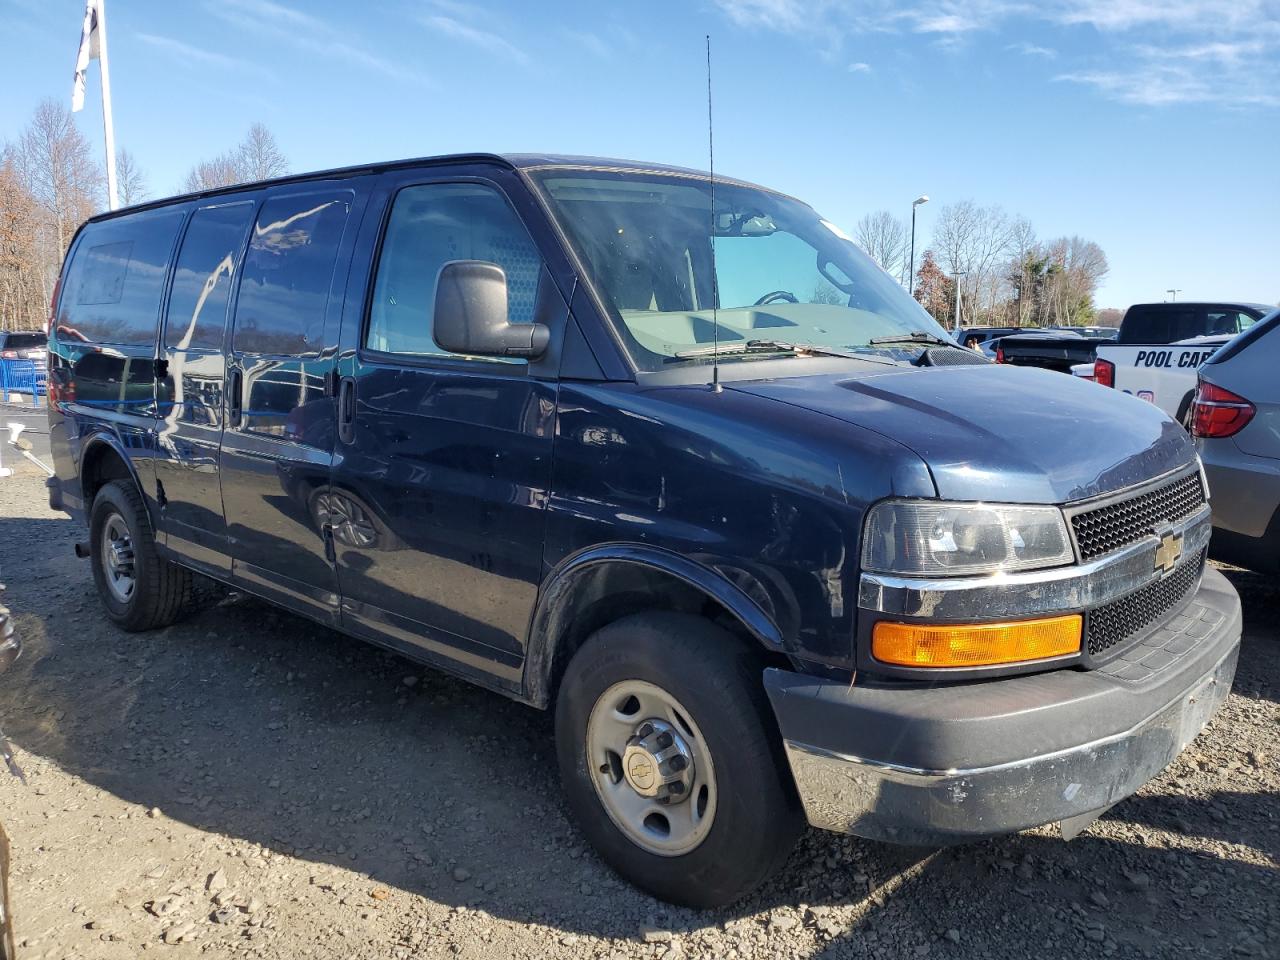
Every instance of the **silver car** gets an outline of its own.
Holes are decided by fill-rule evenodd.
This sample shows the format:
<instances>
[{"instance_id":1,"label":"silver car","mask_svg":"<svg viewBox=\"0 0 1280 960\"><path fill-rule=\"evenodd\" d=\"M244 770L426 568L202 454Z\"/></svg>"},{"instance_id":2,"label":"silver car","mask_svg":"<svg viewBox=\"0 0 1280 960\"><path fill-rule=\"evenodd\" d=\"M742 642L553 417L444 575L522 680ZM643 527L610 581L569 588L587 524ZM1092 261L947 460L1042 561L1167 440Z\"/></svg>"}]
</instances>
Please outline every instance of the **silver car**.
<instances>
[{"instance_id":1,"label":"silver car","mask_svg":"<svg viewBox=\"0 0 1280 960\"><path fill-rule=\"evenodd\" d=\"M1203 461L1211 497L1213 532L1210 551L1215 559L1261 571L1280 571L1280 412L1280 381L1274 372L1280 355L1280 310L1276 310L1228 342L1200 367L1197 390L1190 414L1192 432Z\"/></svg>"}]
</instances>

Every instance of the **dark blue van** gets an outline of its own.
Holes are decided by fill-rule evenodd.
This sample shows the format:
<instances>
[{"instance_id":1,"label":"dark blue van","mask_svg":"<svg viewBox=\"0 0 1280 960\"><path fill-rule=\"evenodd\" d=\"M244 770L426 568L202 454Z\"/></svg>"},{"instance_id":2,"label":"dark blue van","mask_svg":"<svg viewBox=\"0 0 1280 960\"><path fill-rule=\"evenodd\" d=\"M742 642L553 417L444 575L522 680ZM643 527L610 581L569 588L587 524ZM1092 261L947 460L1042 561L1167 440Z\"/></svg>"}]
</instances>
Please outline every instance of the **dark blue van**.
<instances>
[{"instance_id":1,"label":"dark blue van","mask_svg":"<svg viewBox=\"0 0 1280 960\"><path fill-rule=\"evenodd\" d=\"M782 193L689 170L598 159L475 155L356 167L180 197L93 218L76 235L63 269L50 342L51 504L87 522L84 544L107 615L127 631L164 627L192 607L194 583L208 577L544 709L554 707L563 787L585 835L621 874L660 897L689 905L723 905L749 892L784 861L802 824L906 844L959 842L1058 821L1069 836L1163 769L1213 714L1230 690L1241 632L1238 597L1205 559L1210 529L1207 489L1190 439L1151 405L1039 370L995 366L961 347L834 225Z\"/></svg>"}]
</instances>

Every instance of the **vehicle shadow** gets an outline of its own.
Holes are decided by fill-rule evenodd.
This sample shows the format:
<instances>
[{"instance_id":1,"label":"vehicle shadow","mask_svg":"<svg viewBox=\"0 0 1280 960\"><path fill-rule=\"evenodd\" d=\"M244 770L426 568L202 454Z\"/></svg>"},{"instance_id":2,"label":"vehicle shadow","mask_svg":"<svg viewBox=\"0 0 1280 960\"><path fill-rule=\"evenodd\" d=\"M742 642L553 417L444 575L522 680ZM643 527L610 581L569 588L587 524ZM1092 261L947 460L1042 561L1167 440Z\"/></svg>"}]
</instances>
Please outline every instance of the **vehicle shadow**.
<instances>
[{"instance_id":1,"label":"vehicle shadow","mask_svg":"<svg viewBox=\"0 0 1280 960\"><path fill-rule=\"evenodd\" d=\"M1170 899L1189 915L1209 917L1225 929L1241 907L1231 901L1230 888L1276 882L1263 867L1221 856L1209 894L1190 894L1211 867L1181 850L1087 835L1065 847L1042 831L965 848L925 852L808 832L782 874L748 899L727 910L700 912L665 906L616 879L588 849L560 801L551 717L255 601L234 595L172 627L146 634L125 634L101 615L88 566L72 557L75 528L64 520L0 518L0 544L23 544L22 555L6 549L7 603L14 612L27 649L0 685L0 724L24 754L34 781L51 764L143 809L158 807L170 818L316 864L354 870L381 884L517 922L537 922L567 933L637 940L646 925L688 934L723 924L761 936L774 908L805 905L804 923L816 928L822 957L861 956L878 944L934 943L956 928L967 952L1004 954L1001 939L1009 922L1028 926L1052 956L1079 948L1084 924L1099 908L1087 898L1094 889L1139 911L1154 930ZM1141 795L1113 809L1108 819L1167 828L1183 817L1206 829L1200 801ZM1276 797L1218 794L1227 815L1216 837L1241 843L1239 826ZM1153 878L1147 891L1126 888L1127 864ZM824 909L852 906L857 920L824 918ZM1275 843L1275 833L1259 833L1253 844ZM981 890L981 914L973 909L974 890Z\"/></svg>"}]
</instances>

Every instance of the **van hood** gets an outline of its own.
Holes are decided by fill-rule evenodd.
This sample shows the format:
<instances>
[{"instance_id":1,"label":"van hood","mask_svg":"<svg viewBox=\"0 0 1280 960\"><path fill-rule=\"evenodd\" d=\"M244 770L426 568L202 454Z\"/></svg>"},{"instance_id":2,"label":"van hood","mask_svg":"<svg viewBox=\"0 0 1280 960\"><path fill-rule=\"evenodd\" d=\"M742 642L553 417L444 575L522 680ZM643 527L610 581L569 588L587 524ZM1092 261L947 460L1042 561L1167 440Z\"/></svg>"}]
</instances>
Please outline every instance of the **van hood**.
<instances>
[{"instance_id":1,"label":"van hood","mask_svg":"<svg viewBox=\"0 0 1280 960\"><path fill-rule=\"evenodd\" d=\"M730 383L725 388L794 405L878 432L908 447L927 464L941 499L1064 504L1119 490L1193 463L1196 453L1186 432L1155 406L1118 391L1060 373L1016 366L977 365L973 366L880 368L860 375L825 375Z\"/></svg>"}]
</instances>

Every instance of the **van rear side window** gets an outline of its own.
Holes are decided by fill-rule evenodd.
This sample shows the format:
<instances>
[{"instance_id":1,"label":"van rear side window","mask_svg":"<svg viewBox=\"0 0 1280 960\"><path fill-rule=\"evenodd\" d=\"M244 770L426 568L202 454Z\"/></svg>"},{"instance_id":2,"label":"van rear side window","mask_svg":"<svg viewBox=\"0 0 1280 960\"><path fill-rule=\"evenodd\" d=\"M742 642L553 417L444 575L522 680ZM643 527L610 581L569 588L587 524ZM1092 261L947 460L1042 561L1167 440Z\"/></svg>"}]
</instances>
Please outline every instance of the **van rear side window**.
<instances>
[{"instance_id":1,"label":"van rear side window","mask_svg":"<svg viewBox=\"0 0 1280 960\"><path fill-rule=\"evenodd\" d=\"M59 301L58 333L65 338L124 345L152 344L156 335L162 293L168 263L185 211L179 208L141 213L87 225L69 270L66 289Z\"/></svg>"},{"instance_id":2,"label":"van rear side window","mask_svg":"<svg viewBox=\"0 0 1280 960\"><path fill-rule=\"evenodd\" d=\"M243 248L245 236L252 222L254 202L247 201L200 209L195 212L185 235L178 258L168 305L165 340L166 347L178 349L221 349L223 342L227 303L238 258Z\"/></svg>"},{"instance_id":3,"label":"van rear side window","mask_svg":"<svg viewBox=\"0 0 1280 960\"><path fill-rule=\"evenodd\" d=\"M274 197L263 203L245 259L235 313L233 352L272 356L315 356L323 346L325 317L336 258L354 196L351 191L326 192Z\"/></svg>"}]
</instances>

